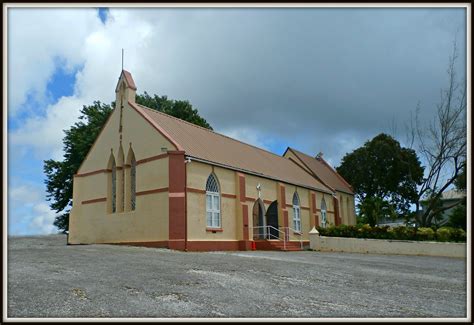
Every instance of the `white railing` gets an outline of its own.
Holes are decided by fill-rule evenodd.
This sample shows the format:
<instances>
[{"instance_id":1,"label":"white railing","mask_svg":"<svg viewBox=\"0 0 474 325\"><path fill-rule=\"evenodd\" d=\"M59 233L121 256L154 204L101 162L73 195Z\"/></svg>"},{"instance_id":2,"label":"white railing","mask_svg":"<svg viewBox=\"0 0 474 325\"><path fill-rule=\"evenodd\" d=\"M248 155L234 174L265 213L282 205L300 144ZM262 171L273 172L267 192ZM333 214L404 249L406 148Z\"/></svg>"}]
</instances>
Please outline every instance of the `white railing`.
<instances>
[{"instance_id":1,"label":"white railing","mask_svg":"<svg viewBox=\"0 0 474 325\"><path fill-rule=\"evenodd\" d=\"M286 234L285 241L295 240L300 242L300 246L302 250L303 248L303 241L301 236L300 234L297 238L295 235L290 235L291 230L294 233L302 234L302 232L300 231L298 231L290 227L282 227L280 228L284 229L284 233Z\"/></svg>"},{"instance_id":2,"label":"white railing","mask_svg":"<svg viewBox=\"0 0 474 325\"><path fill-rule=\"evenodd\" d=\"M286 243L287 241L285 232L282 231L270 225L266 225L268 226L262 226L252 227L253 237L255 239L268 239L266 240L274 239L278 240L283 241L284 246L284 250L286 250ZM278 236L274 234L272 234L271 230L278 233ZM256 235L255 230L259 230L257 234Z\"/></svg>"},{"instance_id":3,"label":"white railing","mask_svg":"<svg viewBox=\"0 0 474 325\"><path fill-rule=\"evenodd\" d=\"M278 240L283 241L284 245L284 249L286 250L286 243L292 241L299 241L301 249L303 249L303 241L301 236L296 236L290 233L302 233L290 227L279 227L284 230L280 230L270 225L265 225L267 226L262 226L252 227L253 237L255 239L268 239L266 240L274 239ZM257 233L254 231L257 230ZM273 234L275 233L279 235ZM273 233L272 232L273 229Z\"/></svg>"}]
</instances>

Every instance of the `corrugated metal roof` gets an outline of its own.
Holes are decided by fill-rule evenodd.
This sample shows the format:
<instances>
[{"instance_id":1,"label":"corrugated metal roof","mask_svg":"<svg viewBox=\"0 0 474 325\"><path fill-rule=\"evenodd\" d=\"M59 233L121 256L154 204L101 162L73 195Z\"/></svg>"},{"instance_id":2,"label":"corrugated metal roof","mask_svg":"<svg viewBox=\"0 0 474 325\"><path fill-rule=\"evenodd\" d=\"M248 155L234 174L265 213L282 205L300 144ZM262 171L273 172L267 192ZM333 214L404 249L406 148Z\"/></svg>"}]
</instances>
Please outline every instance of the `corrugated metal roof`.
<instances>
[{"instance_id":1,"label":"corrugated metal roof","mask_svg":"<svg viewBox=\"0 0 474 325\"><path fill-rule=\"evenodd\" d=\"M177 143L184 149L186 155L193 157L212 163L273 179L299 186L320 190L325 192L332 193L331 189L328 188L294 163L287 159L257 147L250 145L229 137L157 111L141 105L135 104L136 109L142 114L147 116L162 129Z\"/></svg>"},{"instance_id":2,"label":"corrugated metal roof","mask_svg":"<svg viewBox=\"0 0 474 325\"><path fill-rule=\"evenodd\" d=\"M336 190L352 194L354 193L349 184L338 174L336 170L327 163L322 157L318 158L312 157L292 148L287 148L290 150L318 177L325 183Z\"/></svg>"}]
</instances>

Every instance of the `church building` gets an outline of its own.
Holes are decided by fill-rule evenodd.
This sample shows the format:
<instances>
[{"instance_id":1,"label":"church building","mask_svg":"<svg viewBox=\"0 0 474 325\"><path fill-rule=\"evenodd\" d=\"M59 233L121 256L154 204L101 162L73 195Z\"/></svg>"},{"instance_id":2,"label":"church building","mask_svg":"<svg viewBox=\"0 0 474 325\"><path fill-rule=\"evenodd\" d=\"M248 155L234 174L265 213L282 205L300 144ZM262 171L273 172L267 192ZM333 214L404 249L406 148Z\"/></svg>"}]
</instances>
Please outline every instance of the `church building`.
<instances>
[{"instance_id":1,"label":"church building","mask_svg":"<svg viewBox=\"0 0 474 325\"><path fill-rule=\"evenodd\" d=\"M166 248L189 251L270 249L299 250L309 243L309 232L313 227L355 223L354 194L350 185L323 159L322 154L312 157L289 147L281 156L135 103L137 87L130 73L123 69L116 87L116 105L79 169L73 180L73 203L69 220L68 244L110 243Z\"/></svg>"}]
</instances>

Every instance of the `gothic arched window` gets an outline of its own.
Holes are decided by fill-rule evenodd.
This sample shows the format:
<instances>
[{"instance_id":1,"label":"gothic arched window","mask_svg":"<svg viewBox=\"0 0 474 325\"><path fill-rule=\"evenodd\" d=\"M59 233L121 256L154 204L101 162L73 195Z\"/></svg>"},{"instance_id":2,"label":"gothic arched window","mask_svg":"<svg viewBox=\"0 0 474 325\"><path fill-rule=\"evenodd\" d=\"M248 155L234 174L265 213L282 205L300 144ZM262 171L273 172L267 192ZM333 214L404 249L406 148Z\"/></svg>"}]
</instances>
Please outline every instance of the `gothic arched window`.
<instances>
[{"instance_id":1,"label":"gothic arched window","mask_svg":"<svg viewBox=\"0 0 474 325\"><path fill-rule=\"evenodd\" d=\"M207 180L206 185L206 223L207 227L212 228L221 228L220 200L219 185L216 177L214 174L210 174Z\"/></svg>"},{"instance_id":2,"label":"gothic arched window","mask_svg":"<svg viewBox=\"0 0 474 325\"><path fill-rule=\"evenodd\" d=\"M297 192L295 192L293 196L293 227L295 231L301 232L301 225L300 206L300 201Z\"/></svg>"}]
</instances>

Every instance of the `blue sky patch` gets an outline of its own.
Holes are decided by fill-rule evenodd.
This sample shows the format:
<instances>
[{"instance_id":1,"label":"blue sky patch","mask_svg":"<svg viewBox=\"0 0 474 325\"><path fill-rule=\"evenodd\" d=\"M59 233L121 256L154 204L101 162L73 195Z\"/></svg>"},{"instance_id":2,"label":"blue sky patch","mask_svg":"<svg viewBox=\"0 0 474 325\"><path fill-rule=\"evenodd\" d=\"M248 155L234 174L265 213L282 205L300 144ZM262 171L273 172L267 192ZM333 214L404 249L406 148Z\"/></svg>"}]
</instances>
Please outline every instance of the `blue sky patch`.
<instances>
[{"instance_id":1,"label":"blue sky patch","mask_svg":"<svg viewBox=\"0 0 474 325\"><path fill-rule=\"evenodd\" d=\"M104 25L106 23L109 10L108 8L98 8L98 15Z\"/></svg>"}]
</instances>

